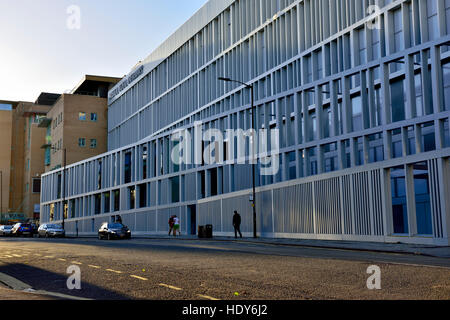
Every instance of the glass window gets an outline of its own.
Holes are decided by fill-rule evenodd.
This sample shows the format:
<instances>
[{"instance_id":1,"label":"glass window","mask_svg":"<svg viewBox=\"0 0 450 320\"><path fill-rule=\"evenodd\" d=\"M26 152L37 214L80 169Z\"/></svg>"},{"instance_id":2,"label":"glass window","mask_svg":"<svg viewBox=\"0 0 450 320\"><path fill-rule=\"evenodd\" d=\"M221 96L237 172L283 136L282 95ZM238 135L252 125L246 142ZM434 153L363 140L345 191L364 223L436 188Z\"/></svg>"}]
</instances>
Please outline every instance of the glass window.
<instances>
[{"instance_id":1,"label":"glass window","mask_svg":"<svg viewBox=\"0 0 450 320\"><path fill-rule=\"evenodd\" d=\"M133 187L128 187L129 193L129 209L133 209L135 208L136 192L134 185Z\"/></svg>"},{"instance_id":2,"label":"glass window","mask_svg":"<svg viewBox=\"0 0 450 320\"><path fill-rule=\"evenodd\" d=\"M86 145L86 139L84 138L79 138L79 147L85 147Z\"/></svg>"},{"instance_id":3,"label":"glass window","mask_svg":"<svg viewBox=\"0 0 450 320\"><path fill-rule=\"evenodd\" d=\"M422 137L422 148L423 152L427 152L436 150L435 131L434 122L428 122L426 123L421 125Z\"/></svg>"},{"instance_id":4,"label":"glass window","mask_svg":"<svg viewBox=\"0 0 450 320\"><path fill-rule=\"evenodd\" d=\"M396 234L408 234L408 215L407 211L406 188L405 170L403 166L400 167L391 168L391 184L392 204L393 226L393 232Z\"/></svg>"},{"instance_id":5,"label":"glass window","mask_svg":"<svg viewBox=\"0 0 450 320\"><path fill-rule=\"evenodd\" d=\"M328 144L323 146L324 158L324 163L323 167L325 172L329 172L336 171L338 168L337 144L336 142L334 143Z\"/></svg>"},{"instance_id":6,"label":"glass window","mask_svg":"<svg viewBox=\"0 0 450 320\"><path fill-rule=\"evenodd\" d=\"M405 102L404 87L404 83L403 79L399 79L401 80L396 80L391 83L391 104L392 118L392 122L402 121L405 120Z\"/></svg>"},{"instance_id":7,"label":"glass window","mask_svg":"<svg viewBox=\"0 0 450 320\"><path fill-rule=\"evenodd\" d=\"M364 165L364 141L362 137L358 137L360 138L355 139L356 148L355 152L357 153L355 155L356 159L356 164L357 166Z\"/></svg>"},{"instance_id":8,"label":"glass window","mask_svg":"<svg viewBox=\"0 0 450 320\"><path fill-rule=\"evenodd\" d=\"M288 177L289 175L289 180L296 179L296 152L294 151L291 152L287 154L288 156L289 170Z\"/></svg>"},{"instance_id":9,"label":"glass window","mask_svg":"<svg viewBox=\"0 0 450 320\"><path fill-rule=\"evenodd\" d=\"M381 90L382 89L379 88L375 89L375 126L379 126L382 125L382 116L383 104L382 99Z\"/></svg>"},{"instance_id":10,"label":"glass window","mask_svg":"<svg viewBox=\"0 0 450 320\"><path fill-rule=\"evenodd\" d=\"M442 68L443 76L444 100L444 110L449 112L450 108L450 63L445 63L447 64L443 64Z\"/></svg>"},{"instance_id":11,"label":"glass window","mask_svg":"<svg viewBox=\"0 0 450 320\"><path fill-rule=\"evenodd\" d=\"M428 26L428 33L429 40L433 40L438 38L439 36L438 13L437 0L429 0L425 2L427 3L427 4Z\"/></svg>"},{"instance_id":12,"label":"glass window","mask_svg":"<svg viewBox=\"0 0 450 320\"><path fill-rule=\"evenodd\" d=\"M344 141L345 157L344 162L345 168L350 168L352 164L351 163L351 157L350 144L350 140L346 140Z\"/></svg>"},{"instance_id":13,"label":"glass window","mask_svg":"<svg viewBox=\"0 0 450 320\"><path fill-rule=\"evenodd\" d=\"M400 129L396 129L392 131L392 158L399 158L403 156L402 137L402 130Z\"/></svg>"},{"instance_id":14,"label":"glass window","mask_svg":"<svg viewBox=\"0 0 450 320\"><path fill-rule=\"evenodd\" d=\"M312 147L314 148L310 148L307 150L309 159L309 167L310 175L316 175L318 174L317 159L317 147Z\"/></svg>"},{"instance_id":15,"label":"glass window","mask_svg":"<svg viewBox=\"0 0 450 320\"><path fill-rule=\"evenodd\" d=\"M101 213L101 194L98 194L94 196L94 201L95 203L94 202L95 209L94 214L97 215Z\"/></svg>"},{"instance_id":16,"label":"glass window","mask_svg":"<svg viewBox=\"0 0 450 320\"><path fill-rule=\"evenodd\" d=\"M104 193L104 213L109 213L110 211L110 193L108 192L106 193Z\"/></svg>"},{"instance_id":17,"label":"glass window","mask_svg":"<svg viewBox=\"0 0 450 320\"><path fill-rule=\"evenodd\" d=\"M394 51L396 52L404 50L404 38L403 27L402 10L398 9L393 12L394 20Z\"/></svg>"},{"instance_id":18,"label":"glass window","mask_svg":"<svg viewBox=\"0 0 450 320\"><path fill-rule=\"evenodd\" d=\"M368 137L369 141L369 163L379 162L384 160L384 156L383 139L382 133L376 133L378 134L373 134Z\"/></svg>"},{"instance_id":19,"label":"glass window","mask_svg":"<svg viewBox=\"0 0 450 320\"><path fill-rule=\"evenodd\" d=\"M97 139L91 139L90 143L90 147L92 148L96 148L97 146Z\"/></svg>"},{"instance_id":20,"label":"glass window","mask_svg":"<svg viewBox=\"0 0 450 320\"><path fill-rule=\"evenodd\" d=\"M179 192L179 177L177 176L178 177L173 177L169 179L171 194L171 201L172 203L176 203L180 201ZM216 179L215 188L216 192L211 192L212 196L217 195L217 181ZM213 188L212 183L214 179L211 179L211 188ZM217 173L215 175L217 178Z\"/></svg>"},{"instance_id":21,"label":"glass window","mask_svg":"<svg viewBox=\"0 0 450 320\"><path fill-rule=\"evenodd\" d=\"M128 183L132 182L131 181L131 152L129 152L125 154L125 166L124 171L125 169L125 175L124 177L125 181L123 182Z\"/></svg>"},{"instance_id":22,"label":"glass window","mask_svg":"<svg viewBox=\"0 0 450 320\"><path fill-rule=\"evenodd\" d=\"M363 129L362 122L362 101L361 96L358 96L351 99L352 111L352 121L353 131L360 131Z\"/></svg>"},{"instance_id":23,"label":"glass window","mask_svg":"<svg viewBox=\"0 0 450 320\"><path fill-rule=\"evenodd\" d=\"M98 118L97 115L97 113L91 113L91 121L92 121L96 122Z\"/></svg>"},{"instance_id":24,"label":"glass window","mask_svg":"<svg viewBox=\"0 0 450 320\"><path fill-rule=\"evenodd\" d=\"M139 186L139 208L143 208L147 206L147 184L143 184Z\"/></svg>"},{"instance_id":25,"label":"glass window","mask_svg":"<svg viewBox=\"0 0 450 320\"><path fill-rule=\"evenodd\" d=\"M415 82L415 93L416 99L415 97L416 103L416 115L419 117L424 115L423 101L422 96L422 79L421 74L417 74L414 78Z\"/></svg>"},{"instance_id":26,"label":"glass window","mask_svg":"<svg viewBox=\"0 0 450 320\"><path fill-rule=\"evenodd\" d=\"M417 233L421 235L431 235L432 233L431 203L430 198L430 189L428 175L428 167L426 162L418 163L413 165L414 173L414 185L415 195L416 213Z\"/></svg>"},{"instance_id":27,"label":"glass window","mask_svg":"<svg viewBox=\"0 0 450 320\"><path fill-rule=\"evenodd\" d=\"M45 166L49 166L51 162L51 150L50 148L46 148L45 151Z\"/></svg>"},{"instance_id":28,"label":"glass window","mask_svg":"<svg viewBox=\"0 0 450 320\"><path fill-rule=\"evenodd\" d=\"M119 211L120 209L120 190L116 190L113 192L114 200L114 211Z\"/></svg>"},{"instance_id":29,"label":"glass window","mask_svg":"<svg viewBox=\"0 0 450 320\"><path fill-rule=\"evenodd\" d=\"M35 178L33 178L32 181L32 192L35 193L40 193L41 189L41 179Z\"/></svg>"},{"instance_id":30,"label":"glass window","mask_svg":"<svg viewBox=\"0 0 450 320\"><path fill-rule=\"evenodd\" d=\"M79 120L82 121L86 121L86 113L84 112L79 112Z\"/></svg>"},{"instance_id":31,"label":"glass window","mask_svg":"<svg viewBox=\"0 0 450 320\"><path fill-rule=\"evenodd\" d=\"M450 132L449 123L449 119L445 119L443 124L444 134L444 147L446 147L446 148L450 147Z\"/></svg>"},{"instance_id":32,"label":"glass window","mask_svg":"<svg viewBox=\"0 0 450 320\"><path fill-rule=\"evenodd\" d=\"M147 179L147 168L148 154L147 147L143 147L142 152L142 171L143 169L142 175L143 173L143 179Z\"/></svg>"},{"instance_id":33,"label":"glass window","mask_svg":"<svg viewBox=\"0 0 450 320\"><path fill-rule=\"evenodd\" d=\"M409 126L411 127L407 127L407 140L408 138L407 145L407 153L408 155L412 155L416 154L416 146L415 131L413 126Z\"/></svg>"},{"instance_id":34,"label":"glass window","mask_svg":"<svg viewBox=\"0 0 450 320\"><path fill-rule=\"evenodd\" d=\"M102 189L102 162L100 159L98 162L98 168L97 183L97 187L98 189Z\"/></svg>"}]
</instances>

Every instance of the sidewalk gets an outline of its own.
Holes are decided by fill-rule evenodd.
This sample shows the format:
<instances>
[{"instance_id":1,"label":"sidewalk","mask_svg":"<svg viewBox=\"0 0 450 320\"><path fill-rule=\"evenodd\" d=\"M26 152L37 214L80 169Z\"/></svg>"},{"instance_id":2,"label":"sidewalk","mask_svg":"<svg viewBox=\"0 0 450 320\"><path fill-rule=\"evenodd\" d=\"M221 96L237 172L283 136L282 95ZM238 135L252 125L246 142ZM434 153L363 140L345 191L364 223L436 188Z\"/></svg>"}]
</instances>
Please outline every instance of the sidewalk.
<instances>
[{"instance_id":1,"label":"sidewalk","mask_svg":"<svg viewBox=\"0 0 450 320\"><path fill-rule=\"evenodd\" d=\"M2 284L0 282L0 300L52 300L56 300L53 298L48 296L29 293L26 292L13 290L8 288Z\"/></svg>"},{"instance_id":2,"label":"sidewalk","mask_svg":"<svg viewBox=\"0 0 450 320\"><path fill-rule=\"evenodd\" d=\"M23 282L19 279L10 276L4 273L0 273L0 301L3 300L56 300L91 300L83 298L57 293L40 290L35 290L31 288L31 286Z\"/></svg>"},{"instance_id":3,"label":"sidewalk","mask_svg":"<svg viewBox=\"0 0 450 320\"><path fill-rule=\"evenodd\" d=\"M243 243L252 243L276 245L290 246L323 248L352 250L359 251L366 251L392 253L412 254L443 258L450 258L450 246L445 247L422 245L415 244L393 243L362 242L358 241L348 241L316 240L289 239L273 238L240 238L216 236L211 239L200 239L196 236L184 235L175 237L171 236L153 236L135 237L135 239L162 239L195 240L233 241Z\"/></svg>"}]
</instances>

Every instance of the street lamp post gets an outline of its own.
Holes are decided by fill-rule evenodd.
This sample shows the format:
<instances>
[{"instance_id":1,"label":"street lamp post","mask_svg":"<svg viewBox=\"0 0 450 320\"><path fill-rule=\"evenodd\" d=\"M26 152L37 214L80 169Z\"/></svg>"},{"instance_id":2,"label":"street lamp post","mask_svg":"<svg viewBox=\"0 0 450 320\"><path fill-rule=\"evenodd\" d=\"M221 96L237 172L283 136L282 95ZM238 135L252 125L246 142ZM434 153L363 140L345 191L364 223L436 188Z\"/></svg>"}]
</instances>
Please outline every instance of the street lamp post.
<instances>
[{"instance_id":1,"label":"street lamp post","mask_svg":"<svg viewBox=\"0 0 450 320\"><path fill-rule=\"evenodd\" d=\"M65 230L65 220L66 208L65 189L65 184L66 166L66 148L64 148L63 151L63 169L62 186L63 204L62 226L63 230ZM54 147L51 147L52 150L60 150Z\"/></svg>"},{"instance_id":2,"label":"street lamp post","mask_svg":"<svg viewBox=\"0 0 450 320\"><path fill-rule=\"evenodd\" d=\"M243 85L250 90L251 94L251 99L252 121L252 146L253 150L252 173L252 198L253 220L253 238L257 238L256 210L256 156L255 151L256 147L255 120L254 92L254 86L237 80L233 80L229 78L219 77L218 80L228 82L234 82Z\"/></svg>"}]
</instances>

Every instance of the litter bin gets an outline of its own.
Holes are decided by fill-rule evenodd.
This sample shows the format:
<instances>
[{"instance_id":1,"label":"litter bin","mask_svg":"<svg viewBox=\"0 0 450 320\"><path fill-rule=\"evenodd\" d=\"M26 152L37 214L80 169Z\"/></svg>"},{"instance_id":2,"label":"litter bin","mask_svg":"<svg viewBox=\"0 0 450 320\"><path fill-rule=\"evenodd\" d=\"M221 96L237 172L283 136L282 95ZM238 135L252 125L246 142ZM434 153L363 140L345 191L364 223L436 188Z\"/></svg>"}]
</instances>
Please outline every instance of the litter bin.
<instances>
[{"instance_id":1,"label":"litter bin","mask_svg":"<svg viewBox=\"0 0 450 320\"><path fill-rule=\"evenodd\" d=\"M198 238L205 238L206 235L205 230L205 226L198 226Z\"/></svg>"},{"instance_id":2,"label":"litter bin","mask_svg":"<svg viewBox=\"0 0 450 320\"><path fill-rule=\"evenodd\" d=\"M213 236L213 226L211 225L206 225L205 232L205 237L208 238L212 238Z\"/></svg>"}]
</instances>

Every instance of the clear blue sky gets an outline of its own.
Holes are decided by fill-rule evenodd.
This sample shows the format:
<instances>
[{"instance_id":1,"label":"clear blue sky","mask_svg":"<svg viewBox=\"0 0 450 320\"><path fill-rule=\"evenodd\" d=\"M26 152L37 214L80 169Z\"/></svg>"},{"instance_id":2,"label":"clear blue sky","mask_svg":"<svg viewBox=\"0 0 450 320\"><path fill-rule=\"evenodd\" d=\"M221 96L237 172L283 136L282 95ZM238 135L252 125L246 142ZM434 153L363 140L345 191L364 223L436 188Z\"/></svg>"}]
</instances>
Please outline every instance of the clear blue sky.
<instances>
[{"instance_id":1,"label":"clear blue sky","mask_svg":"<svg viewBox=\"0 0 450 320\"><path fill-rule=\"evenodd\" d=\"M128 73L137 62L142 60L156 48L204 4L207 0L0 0L0 100L35 101L40 92L49 92L62 93L72 89L81 79L84 74L90 74L120 77ZM67 22L70 17L66 10L72 5L78 6L81 11L80 30L70 30L67 26Z\"/></svg>"}]
</instances>

